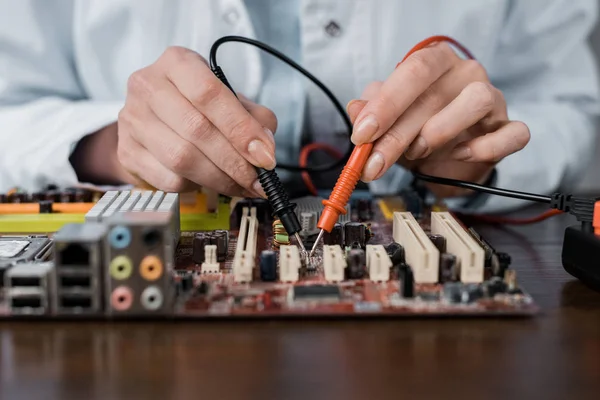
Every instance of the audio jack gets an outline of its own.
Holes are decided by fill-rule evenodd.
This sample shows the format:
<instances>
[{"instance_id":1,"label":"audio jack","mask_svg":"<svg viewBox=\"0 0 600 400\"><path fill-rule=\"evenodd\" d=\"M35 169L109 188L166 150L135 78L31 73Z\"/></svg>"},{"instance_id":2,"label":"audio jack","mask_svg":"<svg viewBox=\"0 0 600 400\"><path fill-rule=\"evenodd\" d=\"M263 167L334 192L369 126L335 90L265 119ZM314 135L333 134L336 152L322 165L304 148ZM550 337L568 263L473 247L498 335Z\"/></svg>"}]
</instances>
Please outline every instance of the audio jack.
<instances>
[{"instance_id":1,"label":"audio jack","mask_svg":"<svg viewBox=\"0 0 600 400\"><path fill-rule=\"evenodd\" d=\"M301 250L302 254L306 254L307 252L299 234L302 228L298 218L295 212L296 204L291 203L285 189L281 183L277 174L274 170L267 170L259 167L255 167L259 181L267 197L273 212L273 216L279 219L289 236L294 236ZM216 77L237 96L237 95L229 83L222 69L218 66L212 64L211 68Z\"/></svg>"},{"instance_id":2,"label":"audio jack","mask_svg":"<svg viewBox=\"0 0 600 400\"><path fill-rule=\"evenodd\" d=\"M325 232L331 232L340 215L346 214L346 206L360 178L365 165L373 147L373 143L367 143L355 147L349 159L341 173L331 194L328 200L323 200L324 209L318 222L317 226L320 230L312 248L309 257L313 256Z\"/></svg>"}]
</instances>

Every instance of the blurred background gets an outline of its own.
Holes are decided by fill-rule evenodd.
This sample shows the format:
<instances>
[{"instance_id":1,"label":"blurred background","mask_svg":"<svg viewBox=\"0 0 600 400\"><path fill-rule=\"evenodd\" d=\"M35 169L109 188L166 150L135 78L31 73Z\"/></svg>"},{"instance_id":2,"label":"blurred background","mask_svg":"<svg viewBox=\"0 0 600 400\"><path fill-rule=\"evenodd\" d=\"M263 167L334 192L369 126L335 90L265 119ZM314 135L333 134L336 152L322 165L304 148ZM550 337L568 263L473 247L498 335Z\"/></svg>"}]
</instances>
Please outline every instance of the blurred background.
<instances>
[{"instance_id":1,"label":"blurred background","mask_svg":"<svg viewBox=\"0 0 600 400\"><path fill-rule=\"evenodd\" d=\"M600 191L600 125L598 131L598 137L596 145L596 153L593 164L584 178L580 185L580 189L583 191L593 191L595 192ZM591 39L598 63L600 66L600 21L596 27L595 31L592 36Z\"/></svg>"}]
</instances>

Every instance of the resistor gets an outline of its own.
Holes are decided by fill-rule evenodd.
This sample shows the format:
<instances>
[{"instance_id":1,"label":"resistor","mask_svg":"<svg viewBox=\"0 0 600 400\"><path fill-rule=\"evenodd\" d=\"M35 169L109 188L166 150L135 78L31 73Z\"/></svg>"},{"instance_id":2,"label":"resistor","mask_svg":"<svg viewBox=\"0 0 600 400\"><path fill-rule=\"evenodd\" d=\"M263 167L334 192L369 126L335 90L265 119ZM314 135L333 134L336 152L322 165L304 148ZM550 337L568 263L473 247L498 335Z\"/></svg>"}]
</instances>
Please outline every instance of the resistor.
<instances>
[{"instance_id":1,"label":"resistor","mask_svg":"<svg viewBox=\"0 0 600 400\"><path fill-rule=\"evenodd\" d=\"M278 249L282 245L290 245L290 239L288 234L280 220L274 220L272 225L273 229L273 247Z\"/></svg>"}]
</instances>

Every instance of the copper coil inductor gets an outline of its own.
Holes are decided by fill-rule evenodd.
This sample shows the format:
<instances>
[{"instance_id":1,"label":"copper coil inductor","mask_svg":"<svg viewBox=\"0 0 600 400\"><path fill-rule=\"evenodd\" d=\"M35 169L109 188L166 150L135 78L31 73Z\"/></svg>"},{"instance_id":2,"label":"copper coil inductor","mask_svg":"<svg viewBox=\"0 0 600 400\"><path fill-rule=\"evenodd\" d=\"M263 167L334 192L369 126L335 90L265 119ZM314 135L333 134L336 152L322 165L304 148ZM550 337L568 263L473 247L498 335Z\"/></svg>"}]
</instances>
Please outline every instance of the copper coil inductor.
<instances>
[{"instance_id":1,"label":"copper coil inductor","mask_svg":"<svg viewBox=\"0 0 600 400\"><path fill-rule=\"evenodd\" d=\"M273 241L272 243L274 248L278 248L283 245L290 245L290 239L288 234L280 220L274 220L272 225L273 229Z\"/></svg>"}]
</instances>

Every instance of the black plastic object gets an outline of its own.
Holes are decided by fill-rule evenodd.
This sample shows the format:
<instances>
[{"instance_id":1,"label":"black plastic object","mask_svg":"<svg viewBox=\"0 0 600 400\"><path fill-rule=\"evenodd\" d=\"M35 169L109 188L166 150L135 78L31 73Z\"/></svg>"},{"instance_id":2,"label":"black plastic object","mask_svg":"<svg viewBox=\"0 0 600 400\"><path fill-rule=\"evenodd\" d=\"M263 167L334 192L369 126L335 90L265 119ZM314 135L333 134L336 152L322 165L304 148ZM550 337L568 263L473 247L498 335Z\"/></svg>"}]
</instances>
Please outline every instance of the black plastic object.
<instances>
[{"instance_id":1,"label":"black plastic object","mask_svg":"<svg viewBox=\"0 0 600 400\"><path fill-rule=\"evenodd\" d=\"M365 274L365 268L366 260L365 251L361 249L353 249L348 252L347 257L347 267L345 270L346 278L352 280L362 279Z\"/></svg>"},{"instance_id":2,"label":"black plastic object","mask_svg":"<svg viewBox=\"0 0 600 400\"><path fill-rule=\"evenodd\" d=\"M346 247L359 248L364 249L366 245L366 227L364 224L357 222L347 222L344 227L344 239Z\"/></svg>"},{"instance_id":3,"label":"black plastic object","mask_svg":"<svg viewBox=\"0 0 600 400\"><path fill-rule=\"evenodd\" d=\"M404 263L399 265L398 277L401 282L400 288L401 292L400 295L405 298L414 298L414 287L415 285L413 272L411 267L407 264Z\"/></svg>"},{"instance_id":4,"label":"black plastic object","mask_svg":"<svg viewBox=\"0 0 600 400\"><path fill-rule=\"evenodd\" d=\"M295 212L296 204L290 202L288 195L274 170L266 170L261 168L257 168L258 179L269 200L274 215L280 220L286 231L290 235L294 235L302 230L298 217Z\"/></svg>"},{"instance_id":5,"label":"black plastic object","mask_svg":"<svg viewBox=\"0 0 600 400\"><path fill-rule=\"evenodd\" d=\"M595 290L600 292L600 269L598 260L600 255L600 238L592 233L585 232L580 225L568 227L565 231L562 253L562 261L564 269L570 274L586 285Z\"/></svg>"},{"instance_id":6,"label":"black plastic object","mask_svg":"<svg viewBox=\"0 0 600 400\"><path fill-rule=\"evenodd\" d=\"M344 232L343 227L340 223L336 223L330 233L325 231L323 239L325 245L335 245L344 246Z\"/></svg>"}]
</instances>

